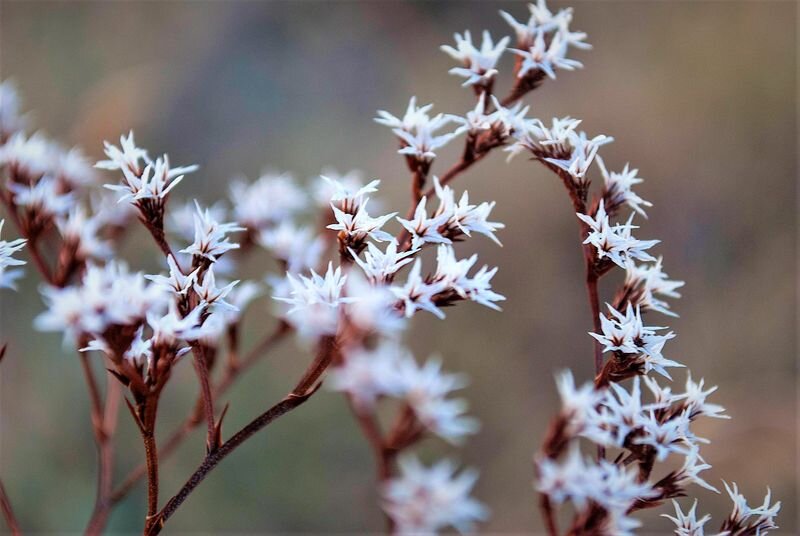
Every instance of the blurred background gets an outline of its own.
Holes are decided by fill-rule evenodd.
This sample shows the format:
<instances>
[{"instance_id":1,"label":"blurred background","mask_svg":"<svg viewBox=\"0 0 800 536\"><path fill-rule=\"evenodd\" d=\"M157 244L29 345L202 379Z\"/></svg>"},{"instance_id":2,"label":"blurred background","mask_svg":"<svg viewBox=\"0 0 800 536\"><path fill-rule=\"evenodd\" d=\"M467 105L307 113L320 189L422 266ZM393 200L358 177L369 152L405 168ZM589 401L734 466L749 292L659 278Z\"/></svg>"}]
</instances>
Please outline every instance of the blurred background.
<instances>
[{"instance_id":1,"label":"blurred background","mask_svg":"<svg viewBox=\"0 0 800 536\"><path fill-rule=\"evenodd\" d=\"M638 235L661 239L667 273L686 282L683 298L672 305L681 318L657 318L677 331L667 353L720 388L713 401L723 404L734 419L702 424L699 434L713 440L703 453L714 467L706 477L714 484L733 479L756 504L769 484L784 504L779 520L784 534L797 534L796 381L796 4L789 2L575 2L574 28L587 31L594 50L575 54L587 67L575 73L563 72L528 97L534 117L571 116L582 118L587 132L612 134L617 140L602 153L613 170L630 161L647 180L637 191L654 204ZM453 62L437 49L456 31L490 29L494 38L513 34L496 13L501 8L525 19L525 3L463 2L1 2L0 75L15 79L36 127L99 158L103 141L134 128L138 142L155 153L168 152L176 164L199 163L202 169L179 186L176 198L194 196L207 203L226 195L229 178L242 173L254 179L263 167L292 172L302 183L328 165L382 179L384 206L406 211L409 178L389 130L371 121L377 108L402 113L411 94L442 112L465 113L474 97L446 72ZM523 157L506 164L498 153L459 179L455 189L469 188L471 200L497 200L496 219L506 223L501 248L479 237L460 246L460 252L478 251L481 261L501 267L494 288L508 297L502 314L470 304L451 309L444 323L427 314L416 317L409 341L419 357L442 354L448 369L467 372L472 383L464 392L484 429L457 451L431 439L422 450L428 456L447 454L482 470L476 493L494 512L485 532L537 534L541 527L532 488L531 458L558 403L552 374L569 366L582 381L591 377L590 319L582 285L582 260L570 206L558 180ZM171 521L169 533L370 532L383 527L375 496L372 457L341 396L327 391L257 436L215 471ZM0 338L11 344L0 374L0 471L26 530L58 533L81 532L94 500L95 454L88 418L88 402L77 359L54 334L38 334L29 325L42 306L31 266L19 293L0 293ZM257 367L231 391L227 430L234 430L283 394L309 359L308 350L291 341ZM166 434L190 409L196 390L192 367L182 366L162 401L161 430ZM162 494L171 495L201 459L205 445L198 431L162 469ZM140 532L145 505L142 485L113 514L109 531L119 534ZM142 459L141 445L130 419L123 413L117 457L118 476ZM127 245L126 256L137 269L157 266L156 250L139 231ZM246 344L273 326L268 298L255 303L247 321ZM731 509L728 498L696 488L701 510L711 513L716 527ZM458 142L441 154L434 174L458 158ZM667 532L670 522L656 517L663 509L647 514L652 533ZM509 87L510 56L501 65L498 93ZM254 278L271 266L256 258L245 270Z\"/></svg>"}]
</instances>

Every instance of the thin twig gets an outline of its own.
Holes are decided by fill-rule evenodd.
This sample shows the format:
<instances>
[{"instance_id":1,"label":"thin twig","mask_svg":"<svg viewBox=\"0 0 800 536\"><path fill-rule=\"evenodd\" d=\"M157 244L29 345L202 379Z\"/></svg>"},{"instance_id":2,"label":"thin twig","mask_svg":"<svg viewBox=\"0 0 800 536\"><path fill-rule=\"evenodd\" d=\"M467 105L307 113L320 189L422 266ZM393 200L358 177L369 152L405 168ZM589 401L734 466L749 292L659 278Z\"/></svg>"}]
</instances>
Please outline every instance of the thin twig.
<instances>
[{"instance_id":1,"label":"thin twig","mask_svg":"<svg viewBox=\"0 0 800 536\"><path fill-rule=\"evenodd\" d=\"M13 536L17 536L21 535L21 531L8 496L1 481L0 482L0 510L2 510L3 516L10 532Z\"/></svg>"},{"instance_id":2,"label":"thin twig","mask_svg":"<svg viewBox=\"0 0 800 536\"><path fill-rule=\"evenodd\" d=\"M109 388L107 392L105 405L102 399L98 385L87 353L80 352L80 359L90 397L90 413L97 454L97 480L96 499L92 514L87 525L86 534L91 535L96 535L101 533L107 521L111 504L110 497L113 485L113 445L111 440L116 424L116 417L120 392L118 382L109 376Z\"/></svg>"},{"instance_id":3,"label":"thin twig","mask_svg":"<svg viewBox=\"0 0 800 536\"><path fill-rule=\"evenodd\" d=\"M207 426L207 432L206 445L208 450L212 451L217 448L215 415L214 412L214 398L212 392L206 354L202 346L195 346L193 349L195 368L200 386L201 398L203 405L203 409Z\"/></svg>"},{"instance_id":4,"label":"thin twig","mask_svg":"<svg viewBox=\"0 0 800 536\"><path fill-rule=\"evenodd\" d=\"M142 436L145 453L147 469L147 486L148 490L147 499L147 514L145 520L145 532L149 530L155 520L158 509L159 479L158 476L158 451L155 436L155 427L158 403L160 392L154 392L144 403L144 413L142 421Z\"/></svg>"},{"instance_id":5,"label":"thin twig","mask_svg":"<svg viewBox=\"0 0 800 536\"><path fill-rule=\"evenodd\" d=\"M547 532L549 536L559 536L557 522L553 508L548 495L542 493L540 496L540 508L542 512Z\"/></svg>"},{"instance_id":6,"label":"thin twig","mask_svg":"<svg viewBox=\"0 0 800 536\"><path fill-rule=\"evenodd\" d=\"M224 443L216 450L207 454L203 461L180 490L166 504L158 514L151 519L151 524L146 533L150 536L158 535L167 521L192 492L219 463L245 441L273 421L301 405L316 392L319 386L318 380L329 366L333 360L338 350L334 337L324 337L320 344L320 348L315 359L309 366L292 391L279 402L257 417Z\"/></svg>"},{"instance_id":7,"label":"thin twig","mask_svg":"<svg viewBox=\"0 0 800 536\"><path fill-rule=\"evenodd\" d=\"M281 321L274 331L268 335L247 353L236 368L227 368L223 376L214 388L214 399L221 397L233 384L237 378L286 337L291 331L291 327L286 323ZM192 431L202 422L202 402L198 398L198 403L194 407L191 414L172 433L168 438L159 448L159 459L161 463L173 454L188 435ZM146 474L146 465L142 463L131 471L111 495L110 499L113 505L123 499Z\"/></svg>"}]
</instances>

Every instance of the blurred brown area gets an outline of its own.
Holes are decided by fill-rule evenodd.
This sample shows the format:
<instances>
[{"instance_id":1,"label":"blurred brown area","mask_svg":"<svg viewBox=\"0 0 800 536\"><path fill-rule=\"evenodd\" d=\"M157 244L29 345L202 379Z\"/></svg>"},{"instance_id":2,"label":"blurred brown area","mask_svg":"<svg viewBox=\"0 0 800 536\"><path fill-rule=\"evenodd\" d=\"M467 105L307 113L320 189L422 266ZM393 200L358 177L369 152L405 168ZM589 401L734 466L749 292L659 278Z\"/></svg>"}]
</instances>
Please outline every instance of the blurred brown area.
<instances>
[{"instance_id":1,"label":"blurred brown area","mask_svg":"<svg viewBox=\"0 0 800 536\"><path fill-rule=\"evenodd\" d=\"M676 319L657 318L678 332L667 353L720 388L715 398L734 418L705 424L700 434L713 440L705 451L712 483L734 480L755 503L769 484L784 504L779 520L784 534L797 534L796 381L796 103L797 5L790 2L575 2L575 27L587 31L595 50L577 53L587 68L547 82L528 99L535 117L578 116L587 132L613 135L617 142L603 150L608 165L618 169L628 161L647 179L638 191L655 204L638 234L658 239L668 273L687 282ZM411 94L445 112L462 113L472 107L472 95L447 73L452 61L437 49L456 31L489 29L496 38L513 33L496 14L500 7L524 18L526 4L482 2L1 2L0 7L0 75L16 80L37 127L98 157L103 143L132 128L152 153L167 151L175 163L200 163L201 171L181 184L177 195L211 201L225 194L229 178L243 172L253 178L264 165L312 178L327 164L381 178L386 206L406 210L408 177L389 130L372 122L376 108L402 112ZM557 405L553 373L569 366L581 380L590 378L590 320L585 300L575 224L560 184L542 169L520 157L507 166L497 154L457 181L475 200L496 199L503 249L480 237L460 246L460 252L478 251L483 262L500 266L495 289L509 297L501 315L476 305L453 308L444 323L425 315L415 319L411 343L420 357L438 352L449 369L468 372L473 382L465 392L483 431L456 452L434 441L425 444L425 454L449 454L482 470L477 495L494 511L486 532L535 534L541 527L532 489L531 458ZM380 529L370 454L340 396L325 391L300 410L258 435L212 474L171 522L171 533L372 531ZM0 374L0 471L26 529L32 532L79 532L88 517L94 497L95 459L83 383L76 358L55 335L34 332L30 323L42 307L32 266L19 293L0 293L0 339L10 343ZM227 428L232 431L284 393L309 358L308 350L291 342L262 364L233 390ZM196 389L190 366L182 366L162 403L164 433L188 411ZM203 437L198 433L162 470L164 496L175 491L203 455ZM145 498L140 487L112 515L110 533L135 533L142 525ZM123 414L117 458L118 474L142 460L141 446L127 416ZM156 251L142 234L127 246L128 259L138 268L156 266ZM701 510L712 513L716 526L729 511L729 499L697 488ZM256 302L248 323L248 342L270 327L268 299ZM666 532L670 524L653 513L646 518L654 533ZM436 173L458 157L455 145L440 156ZM501 68L500 89L509 86L510 57ZM246 268L254 277L268 265L258 260Z\"/></svg>"}]
</instances>

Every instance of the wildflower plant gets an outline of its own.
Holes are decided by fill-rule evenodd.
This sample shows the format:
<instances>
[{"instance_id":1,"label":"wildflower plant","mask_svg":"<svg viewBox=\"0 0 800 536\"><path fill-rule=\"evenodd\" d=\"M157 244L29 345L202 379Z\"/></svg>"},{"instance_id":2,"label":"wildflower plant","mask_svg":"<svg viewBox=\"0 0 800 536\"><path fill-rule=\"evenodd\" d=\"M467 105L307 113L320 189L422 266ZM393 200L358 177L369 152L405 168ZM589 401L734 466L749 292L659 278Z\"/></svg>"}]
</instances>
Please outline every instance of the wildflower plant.
<instances>
[{"instance_id":1,"label":"wildflower plant","mask_svg":"<svg viewBox=\"0 0 800 536\"><path fill-rule=\"evenodd\" d=\"M700 454L706 440L692 431L696 420L729 418L710 398L715 390L686 371L685 389L674 392L668 384L686 365L673 359L668 342L676 335L652 314L674 316L670 303L683 283L669 278L654 251L659 240L642 240L633 219L653 207L633 190L642 180L628 163L618 172L598 154L614 138L580 131L581 120L565 117L545 121L531 116L522 98L560 74L583 66L572 54L591 48L584 32L571 30L572 9L553 11L542 0L530 5L527 22L502 11L515 36L495 38L483 31L479 47L467 30L441 49L457 63L450 71L475 93L475 106L458 114L435 112L412 97L403 113L378 112L375 121L390 128L410 176L411 204L404 213L380 209L380 180L325 170L308 193L288 175L266 172L254 181L234 180L228 200L209 206L176 203L171 197L189 185L198 165L172 166L167 154L152 159L129 132L104 147L106 158L91 166L78 149L66 150L40 134L28 135L16 92L9 83L0 84L0 194L7 216L22 238L0 242L0 287L13 288L24 262L13 257L24 248L43 279L44 311L34 320L37 330L60 333L66 347L76 350L89 392L92 428L98 451L98 495L86 529L88 535L102 533L111 511L143 478L147 486L147 508L142 514L144 534L157 535L210 472L253 435L315 397L322 385L344 397L374 455L379 499L390 533L427 534L449 529L471 531L490 516L489 508L470 495L479 474L448 459L424 464L413 451L428 437L458 446L481 428L459 391L469 383L464 375L446 371L441 358L417 359L403 342L411 317L427 314L445 322L447 307L477 304L498 311L506 298L491 285L498 268L456 253L453 243L486 238L499 246L504 224L493 220L494 201L476 200L453 186L455 180L493 152L524 155L551 171L564 186L580 232L588 300L594 323L586 339L593 342L594 381L579 385L568 370L556 375L562 405L534 458L535 488L548 534L630 535L641 525L635 514L672 500L676 535L701 535L710 518L673 502L700 487L717 491L706 476L711 467ZM252 364L293 333L311 353L307 367L283 398L232 433L225 429L223 397ZM194 409L171 435L156 438L159 404L176 367L193 366L200 392ZM735 484L724 484L735 506L718 534L764 534L774 528L779 506L767 492L763 505L751 508ZM195 427L205 427L205 454L181 488L163 495L158 470ZM140 433L144 463L116 482L113 451L118 408L122 400ZM146 274L122 260L115 251L135 218L151 234L163 271ZM242 351L240 337L248 305L262 294L274 298L275 323L250 350ZM237 264L258 249L269 251L279 269L260 280L237 280ZM598 286L614 270L625 274L612 302L601 308ZM464 145L458 162L440 167L440 148L456 143ZM504 97L499 91L504 53L514 58L509 91ZM12 533L19 527L2 486L0 502ZM566 503L573 505L568 529L560 531L557 512ZM108 369L108 389L99 389L97 366ZM662 470L660 463L679 459L678 469Z\"/></svg>"}]
</instances>

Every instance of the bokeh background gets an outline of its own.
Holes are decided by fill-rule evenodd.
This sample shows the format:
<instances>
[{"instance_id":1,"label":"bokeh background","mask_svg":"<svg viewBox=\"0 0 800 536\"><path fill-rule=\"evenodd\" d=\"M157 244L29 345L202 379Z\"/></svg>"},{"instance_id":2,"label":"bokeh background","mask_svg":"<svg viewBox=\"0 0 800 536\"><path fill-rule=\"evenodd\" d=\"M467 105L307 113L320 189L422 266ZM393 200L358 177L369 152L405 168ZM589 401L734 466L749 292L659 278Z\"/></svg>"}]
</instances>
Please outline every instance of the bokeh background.
<instances>
[{"instance_id":1,"label":"bokeh background","mask_svg":"<svg viewBox=\"0 0 800 536\"><path fill-rule=\"evenodd\" d=\"M546 83L527 99L536 117L571 115L583 119L587 132L612 134L617 141L603 152L613 169L630 161L647 180L638 191L655 204L639 235L664 239L658 249L670 274L687 282L683 298L673 305L682 317L668 321L678 334L668 353L720 388L716 398L734 418L705 424L701 433L714 441L705 450L712 481L735 480L755 503L768 483L784 505L779 521L785 534L797 534L796 381L796 104L797 4L790 2L575 2L575 28L588 31L594 51L577 53L587 68ZM406 210L408 177L389 130L371 121L377 108L402 113L411 94L445 112L462 113L472 106L472 94L446 73L452 61L437 49L456 31L489 29L495 37L513 33L497 15L499 7L525 17L525 4L482 2L18 2L0 1L0 75L15 79L38 128L99 158L102 143L133 127L140 143L156 152L168 151L175 163L199 163L202 171L186 179L177 195L209 202L225 195L230 177L243 173L254 178L263 167L290 171L302 182L329 165L381 178L386 206ZM444 323L422 314L414 322L410 343L420 356L441 353L449 369L465 371L473 381L465 393L484 430L456 452L433 440L424 445L426 455L449 454L482 470L477 496L491 507L494 517L483 529L494 533L538 533L540 525L532 487L531 457L558 402L552 379L554 372L569 366L581 380L590 378L590 320L581 283L582 263L570 207L558 181L522 157L507 165L498 154L459 179L456 189L468 188L474 200L496 199L503 249L479 237L460 247L500 267L495 289L509 297L503 315L475 305L453 308ZM171 522L171 533L368 532L382 527L373 484L373 461L340 395L326 391L246 444L206 481ZM32 267L19 293L0 293L0 339L11 342L0 376L0 470L26 530L65 533L81 531L93 503L95 470L86 396L76 356L62 349L58 335L34 333L29 323L42 308ZM309 358L307 350L291 342L263 362L232 391L227 426L231 431L284 393ZM179 422L194 399L193 371L184 365L163 401L162 431ZM164 495L176 490L203 454L203 436L199 431L162 470ZM114 534L139 532L145 499L141 488L116 509L109 527ZM123 414L117 460L120 473L142 459L141 447L128 416ZM156 251L140 233L127 245L127 256L136 267L155 267ZM716 526L730 510L728 498L698 489L702 510L713 513ZM267 299L251 309L246 341L272 326ZM440 156L438 171L458 157L456 144ZM264 272L267 260L258 258L246 268L251 277ZM498 88L508 88L511 58L505 58ZM666 532L670 524L651 513L653 533Z\"/></svg>"}]
</instances>

